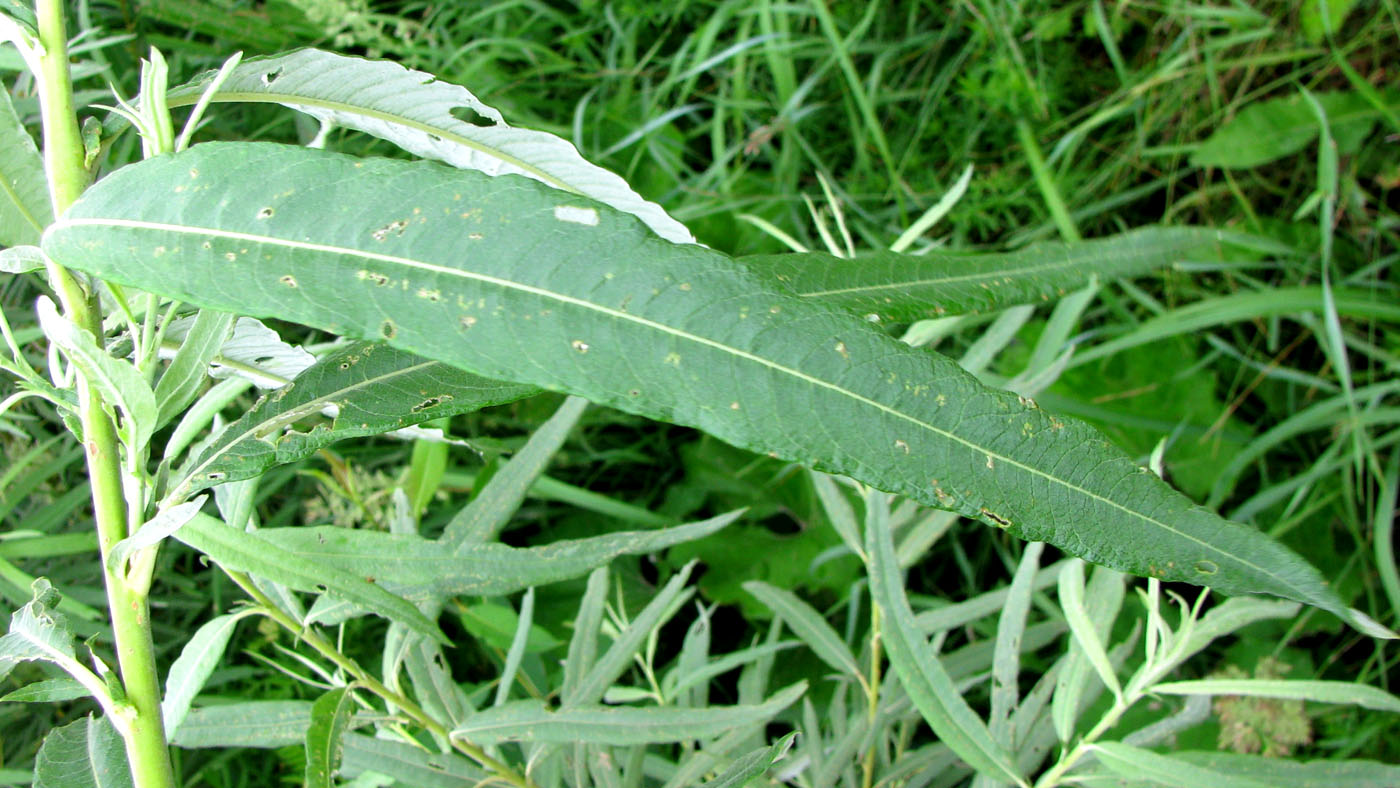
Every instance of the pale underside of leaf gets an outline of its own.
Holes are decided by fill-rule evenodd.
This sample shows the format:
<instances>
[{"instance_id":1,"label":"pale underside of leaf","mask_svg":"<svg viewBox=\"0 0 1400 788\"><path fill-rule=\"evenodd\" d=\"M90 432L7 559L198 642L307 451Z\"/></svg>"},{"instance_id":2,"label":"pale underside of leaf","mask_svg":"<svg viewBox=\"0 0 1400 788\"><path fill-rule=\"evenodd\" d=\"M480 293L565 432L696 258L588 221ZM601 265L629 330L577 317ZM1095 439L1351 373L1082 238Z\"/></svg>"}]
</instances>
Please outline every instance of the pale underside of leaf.
<instances>
[{"instance_id":1,"label":"pale underside of leaf","mask_svg":"<svg viewBox=\"0 0 1400 788\"><path fill-rule=\"evenodd\" d=\"M485 375L569 392L640 415L698 427L734 444L846 475L1123 570L1217 587L1229 593L1265 592L1315 604L1357 621L1308 564L1264 535L1197 507L1082 423L1044 413L1022 397L986 388L944 356L907 347L849 314L782 293L721 253L660 240L633 218L520 178L482 176L429 163L364 160L277 144L208 144L123 169L93 187L45 237L45 251L65 265L204 306L278 317L357 337L375 339ZM589 226L557 217L559 208L594 210L600 221Z\"/></svg>"},{"instance_id":2,"label":"pale underside of leaf","mask_svg":"<svg viewBox=\"0 0 1400 788\"><path fill-rule=\"evenodd\" d=\"M243 60L216 90L214 102L277 102L323 120L381 137L416 155L492 175L521 174L560 189L587 196L642 219L659 236L678 243L695 243L691 233L656 204L644 200L618 175L585 161L572 144L552 134L507 126L499 113L464 88L388 61L367 60L313 49L303 49L281 55ZM217 72L211 72L168 93L171 107L195 103ZM466 121L459 116L479 119L479 124Z\"/></svg>"}]
</instances>

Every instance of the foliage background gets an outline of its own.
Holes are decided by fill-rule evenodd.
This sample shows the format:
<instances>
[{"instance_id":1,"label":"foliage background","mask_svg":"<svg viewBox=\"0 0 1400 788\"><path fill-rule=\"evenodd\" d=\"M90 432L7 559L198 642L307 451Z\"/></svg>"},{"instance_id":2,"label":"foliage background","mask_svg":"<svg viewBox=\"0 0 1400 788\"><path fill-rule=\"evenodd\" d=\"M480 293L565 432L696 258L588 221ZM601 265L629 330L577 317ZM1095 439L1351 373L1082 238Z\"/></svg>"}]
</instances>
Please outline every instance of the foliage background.
<instances>
[{"instance_id":1,"label":"foliage background","mask_svg":"<svg viewBox=\"0 0 1400 788\"><path fill-rule=\"evenodd\" d=\"M1249 105L1267 99L1395 85L1400 13L1393 1L1326 3L1336 31L1330 38L1317 3L929 2L434 2L157 0L80 4L80 98L105 101L104 81L135 94L139 60L153 44L165 52L177 80L216 66L231 50L263 55L311 45L396 60L469 88L513 123L559 133L691 227L702 242L732 254L782 250L765 223L816 249L838 205L858 247L885 247L949 189L969 163L976 168L968 192L930 236L951 248L1012 248L1056 236L1056 222L1016 127L1023 120L1049 162L1055 192L1084 238L1154 223L1235 227L1278 240L1297 254L1248 270L1180 270L1104 288L1078 328L1089 343L1196 304L1223 311L1226 296L1319 283L1316 144L1253 167L1196 166L1194 148ZM1320 567L1355 606L1394 626L1396 611L1381 582L1386 558L1373 539L1394 513L1376 511L1383 488L1395 485L1397 335L1393 327L1343 316L1345 356L1329 352L1321 315L1236 314L1201 331L1184 322L1165 338L1070 369L1040 401L1048 408L1090 419L1142 459L1165 437L1168 478L1189 495L1276 534ZM838 542L802 473L695 433L593 408L549 469L551 478L628 503L636 517L695 518L749 505L745 522L658 559L616 562L633 610L689 558L701 559L700 588L715 609L716 652L749 644L771 615L739 586L753 578L798 591L842 627L862 615L845 607L860 566L852 559L821 560ZM11 606L27 600L28 576L47 575L79 605L103 606L88 565L80 457L38 416L1 435L4 526L72 534L74 549L58 555L14 555L0 541L0 583ZM1342 144L1331 267L1333 281L1394 296L1400 178L1395 110ZM261 486L263 523L325 522L382 528L388 494L411 460L407 443L371 439L274 472ZM1198 676L1222 670L1355 680L1390 688L1394 650L1346 629L1328 616L1306 611L1296 621L1255 625L1230 646L1206 652L1192 666ZM1311 759L1354 756L1400 763L1394 716L1348 707L1219 709L1220 717L1181 735L1180 746L1211 748L1242 713L1261 715L1259 749L1283 747ZM909 591L931 606L1007 583L1023 546L974 523L956 524L909 573ZM470 436L476 451L454 450L424 522L430 533L557 405L547 396L459 419L452 432ZM175 648L198 625L237 594L184 548L167 546L155 594L157 639ZM207 691L234 697L312 697L285 672L287 639L250 621ZM497 603L461 604L445 625L477 643L454 651L458 679L488 683L497 673L515 614ZM532 499L504 538L517 546L601 532L616 521L557 497ZM308 140L316 130L274 107L219 106L200 138ZM264 785L268 768L298 776L300 752L284 751L269 764L237 753L183 755L186 779L217 785ZM45 730L85 711L79 706L0 704L4 764L28 764ZM582 582L540 589L535 670L559 659ZM1042 311L991 368L1017 370L1050 312ZM956 355L979 338L988 316L952 325L939 349ZM338 131L329 146L358 153L397 155L389 144ZM823 672L814 657L784 659L773 686ZM657 663L671 659L688 622L684 615L662 632ZM36 295L17 279L0 293L7 308L30 304ZM1310 407L1327 415L1295 433L1270 431ZM991 619L965 628L949 646L992 638ZM114 147L108 167L140 157L133 134ZM20 81L15 105L32 116L35 104ZM1043 666L1029 653L1022 665L1029 683ZM75 617L80 633L95 632L94 617ZM1301 717L1310 716L1311 736L1297 735Z\"/></svg>"}]
</instances>

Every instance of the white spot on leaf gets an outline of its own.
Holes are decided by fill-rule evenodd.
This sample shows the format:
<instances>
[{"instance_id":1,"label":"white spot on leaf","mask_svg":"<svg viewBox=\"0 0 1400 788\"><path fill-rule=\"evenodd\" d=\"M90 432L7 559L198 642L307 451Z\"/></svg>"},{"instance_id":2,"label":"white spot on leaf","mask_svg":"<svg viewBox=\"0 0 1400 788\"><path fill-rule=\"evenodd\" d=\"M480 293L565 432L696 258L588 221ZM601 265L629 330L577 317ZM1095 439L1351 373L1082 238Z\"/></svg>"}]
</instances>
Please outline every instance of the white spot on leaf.
<instances>
[{"instance_id":1,"label":"white spot on leaf","mask_svg":"<svg viewBox=\"0 0 1400 788\"><path fill-rule=\"evenodd\" d=\"M588 226L597 226L599 222L599 214L594 208L562 205L554 208L554 216L558 221L580 224Z\"/></svg>"}]
</instances>

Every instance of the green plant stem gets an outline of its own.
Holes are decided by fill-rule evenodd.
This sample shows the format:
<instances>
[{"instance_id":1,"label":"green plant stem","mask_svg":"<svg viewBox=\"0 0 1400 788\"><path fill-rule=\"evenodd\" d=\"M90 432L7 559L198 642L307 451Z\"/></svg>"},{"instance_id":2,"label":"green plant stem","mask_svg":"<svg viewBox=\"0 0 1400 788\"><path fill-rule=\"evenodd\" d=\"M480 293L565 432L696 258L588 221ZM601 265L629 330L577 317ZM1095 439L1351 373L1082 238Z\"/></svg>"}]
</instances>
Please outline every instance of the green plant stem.
<instances>
[{"instance_id":1,"label":"green plant stem","mask_svg":"<svg viewBox=\"0 0 1400 788\"><path fill-rule=\"evenodd\" d=\"M867 709L869 724L873 730L879 713L880 697L882 652L880 634L880 612L878 606L871 605L871 651L870 674L866 684L868 709ZM863 764L863 788L872 788L877 747L873 741L865 756Z\"/></svg>"},{"instance_id":2,"label":"green plant stem","mask_svg":"<svg viewBox=\"0 0 1400 788\"><path fill-rule=\"evenodd\" d=\"M120 573L106 570L109 550L129 533L118 436L99 393L77 374L78 401L105 583L123 687L134 714L124 732L127 757L136 788L175 788L176 783L167 748L160 706L160 690L151 635L148 596L132 588ZM61 215L86 187L88 177L83 165L83 148L74 110L63 6L59 0L39 0L36 6L39 40L43 48L38 79L44 135L44 160L55 216ZM69 318L101 341L101 315L95 300L67 270L49 262L47 272Z\"/></svg>"},{"instance_id":3,"label":"green plant stem","mask_svg":"<svg viewBox=\"0 0 1400 788\"><path fill-rule=\"evenodd\" d=\"M417 724L443 740L451 742L452 746L495 774L498 779L518 788L538 788L529 778L521 775L508 765L492 757L476 745L451 737L450 731L409 698L387 686L342 652L316 630L302 625L279 607L261 591L247 574L224 568L224 572L254 600L262 613L302 640L364 687L388 703L398 707Z\"/></svg>"}]
</instances>

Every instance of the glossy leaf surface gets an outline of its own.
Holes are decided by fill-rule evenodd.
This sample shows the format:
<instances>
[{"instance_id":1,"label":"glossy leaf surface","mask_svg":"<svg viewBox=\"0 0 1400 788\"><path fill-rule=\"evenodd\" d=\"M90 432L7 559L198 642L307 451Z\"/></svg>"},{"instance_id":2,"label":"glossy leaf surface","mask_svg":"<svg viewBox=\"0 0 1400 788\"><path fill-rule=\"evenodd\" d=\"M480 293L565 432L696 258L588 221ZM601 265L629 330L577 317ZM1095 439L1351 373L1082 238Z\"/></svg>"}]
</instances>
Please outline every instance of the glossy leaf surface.
<instances>
[{"instance_id":1,"label":"glossy leaf surface","mask_svg":"<svg viewBox=\"0 0 1400 788\"><path fill-rule=\"evenodd\" d=\"M525 179L453 170L431 163L366 159L270 144L207 144L122 169L93 187L45 237L45 251L65 265L198 305L293 320L352 337L372 338L485 375L566 391L633 413L701 428L735 445L803 462L961 513L1125 571L1216 586L1229 593L1266 592L1322 606L1379 635L1386 631L1350 612L1306 562L1265 536L1197 507L1082 423L1054 417L1015 395L986 388L946 357L905 346L852 315L778 291L720 252L660 240L633 217Z\"/></svg>"}]
</instances>

